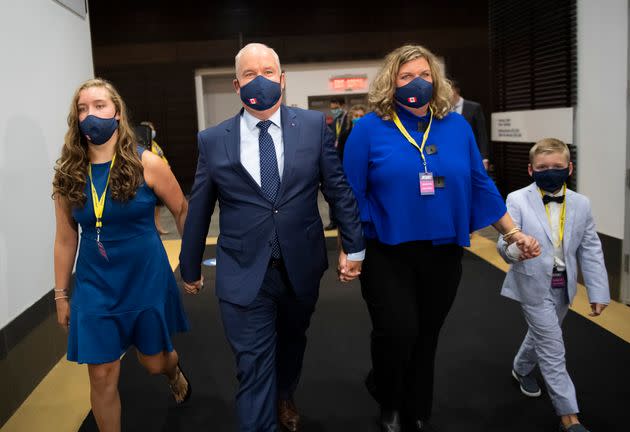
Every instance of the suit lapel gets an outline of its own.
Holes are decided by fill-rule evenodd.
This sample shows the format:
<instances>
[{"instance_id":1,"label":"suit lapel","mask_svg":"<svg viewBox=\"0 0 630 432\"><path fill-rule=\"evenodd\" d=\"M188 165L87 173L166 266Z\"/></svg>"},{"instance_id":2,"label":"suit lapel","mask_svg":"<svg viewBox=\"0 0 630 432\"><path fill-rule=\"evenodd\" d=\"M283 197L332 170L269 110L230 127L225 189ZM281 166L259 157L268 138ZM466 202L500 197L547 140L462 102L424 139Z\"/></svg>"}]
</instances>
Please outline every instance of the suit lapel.
<instances>
[{"instance_id":1,"label":"suit lapel","mask_svg":"<svg viewBox=\"0 0 630 432\"><path fill-rule=\"evenodd\" d=\"M243 166L240 159L240 122L242 109L226 129L227 133L224 138L224 143L226 148L226 152L231 165L240 176L254 189L264 198L267 199L263 193L260 187Z\"/></svg>"},{"instance_id":2,"label":"suit lapel","mask_svg":"<svg viewBox=\"0 0 630 432\"><path fill-rule=\"evenodd\" d=\"M295 165L294 161L299 140L299 125L294 111L281 104L281 119L283 139L284 155L284 168L279 191L276 198L277 203L282 197L287 185L291 180Z\"/></svg>"},{"instance_id":3,"label":"suit lapel","mask_svg":"<svg viewBox=\"0 0 630 432\"><path fill-rule=\"evenodd\" d=\"M567 252L570 241L572 237L572 233L575 217L576 205L575 207L574 192L567 189L565 194L566 210L564 225L563 246L564 257L568 256Z\"/></svg>"},{"instance_id":4,"label":"suit lapel","mask_svg":"<svg viewBox=\"0 0 630 432\"><path fill-rule=\"evenodd\" d=\"M528 197L530 204L534 211L550 241L553 243L553 240L551 230L544 205L537 187L536 187L535 183L528 187Z\"/></svg>"}]
</instances>

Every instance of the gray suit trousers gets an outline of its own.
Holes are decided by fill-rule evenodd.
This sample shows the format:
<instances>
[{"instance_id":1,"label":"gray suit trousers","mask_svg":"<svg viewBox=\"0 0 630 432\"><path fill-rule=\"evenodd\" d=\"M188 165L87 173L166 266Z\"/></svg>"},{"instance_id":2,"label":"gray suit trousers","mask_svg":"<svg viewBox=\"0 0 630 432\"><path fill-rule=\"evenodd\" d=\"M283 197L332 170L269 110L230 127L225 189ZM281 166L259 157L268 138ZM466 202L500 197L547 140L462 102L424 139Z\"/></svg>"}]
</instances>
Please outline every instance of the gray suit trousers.
<instances>
[{"instance_id":1,"label":"gray suit trousers","mask_svg":"<svg viewBox=\"0 0 630 432\"><path fill-rule=\"evenodd\" d=\"M549 293L542 304L536 305L529 305L521 303L522 310L529 328L526 336L514 360L514 370L521 375L528 375L538 364L556 412L559 416L578 413L578 409L575 388L566 368L565 353L561 324L568 311L569 306L566 290L549 288Z\"/></svg>"}]
</instances>

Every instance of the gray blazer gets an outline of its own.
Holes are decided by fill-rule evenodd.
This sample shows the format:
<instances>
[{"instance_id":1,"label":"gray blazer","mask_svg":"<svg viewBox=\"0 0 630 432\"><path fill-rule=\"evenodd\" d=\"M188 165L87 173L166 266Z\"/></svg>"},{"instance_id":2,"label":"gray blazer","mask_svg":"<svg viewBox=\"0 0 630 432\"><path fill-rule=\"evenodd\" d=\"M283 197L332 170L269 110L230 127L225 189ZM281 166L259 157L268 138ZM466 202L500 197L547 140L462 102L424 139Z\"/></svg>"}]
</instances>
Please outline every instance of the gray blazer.
<instances>
[{"instance_id":1,"label":"gray blazer","mask_svg":"<svg viewBox=\"0 0 630 432\"><path fill-rule=\"evenodd\" d=\"M542 303L551 285L551 278L554 261L553 257L554 249L551 230L543 202L536 184L531 185L511 193L507 197L507 209L515 223L525 233L537 239L541 247L541 255L532 259L514 262L506 253L507 245L500 236L496 248L505 261L511 265L503 284L501 294L524 304L535 305ZM610 294L606 269L600 240L596 231L588 198L580 194L567 189L566 194L566 214L563 247L567 276L568 296L571 303L576 293L578 261L583 275L590 303L610 303Z\"/></svg>"}]
</instances>

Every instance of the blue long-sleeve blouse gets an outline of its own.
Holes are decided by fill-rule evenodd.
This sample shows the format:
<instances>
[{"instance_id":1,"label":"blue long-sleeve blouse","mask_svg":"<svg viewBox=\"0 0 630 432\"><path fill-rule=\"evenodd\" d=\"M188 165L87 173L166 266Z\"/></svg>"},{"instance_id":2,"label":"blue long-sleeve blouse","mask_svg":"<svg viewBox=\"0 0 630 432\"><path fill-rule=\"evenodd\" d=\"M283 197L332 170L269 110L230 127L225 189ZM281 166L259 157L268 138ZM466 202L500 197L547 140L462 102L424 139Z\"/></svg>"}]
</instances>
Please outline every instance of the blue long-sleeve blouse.
<instances>
[{"instance_id":1,"label":"blue long-sleeve blouse","mask_svg":"<svg viewBox=\"0 0 630 432\"><path fill-rule=\"evenodd\" d=\"M471 245L469 233L498 221L506 212L506 206L494 183L487 175L471 128L463 116L451 112L441 120L434 117L424 151L428 170L435 177L444 177L444 187L435 187L435 195L420 195L419 175L424 169L419 150L404 137L392 120L384 120L371 112L355 124L346 144L344 154L344 170L358 202L365 237L393 245L416 240L430 240L435 244L457 244L463 246ZM397 114L410 135L421 145L423 133L418 131L418 121L428 122L430 116L418 117L405 109L398 106ZM427 151L429 145L435 146L436 152L429 155Z\"/></svg>"}]
</instances>

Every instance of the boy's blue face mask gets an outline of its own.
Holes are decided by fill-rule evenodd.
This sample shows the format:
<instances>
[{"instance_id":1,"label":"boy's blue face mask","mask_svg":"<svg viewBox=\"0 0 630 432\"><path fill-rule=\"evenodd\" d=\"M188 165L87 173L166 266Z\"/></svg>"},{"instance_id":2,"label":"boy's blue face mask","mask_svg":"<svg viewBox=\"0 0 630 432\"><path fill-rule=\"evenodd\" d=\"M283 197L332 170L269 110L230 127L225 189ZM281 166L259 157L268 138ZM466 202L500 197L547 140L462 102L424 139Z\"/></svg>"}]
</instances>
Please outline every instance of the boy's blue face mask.
<instances>
[{"instance_id":1,"label":"boy's blue face mask","mask_svg":"<svg viewBox=\"0 0 630 432\"><path fill-rule=\"evenodd\" d=\"M260 75L256 77L256 78L240 88L240 99L249 107L258 111L264 111L274 106L280 98L282 93L281 86L279 82L272 81Z\"/></svg>"},{"instance_id":2,"label":"boy's blue face mask","mask_svg":"<svg viewBox=\"0 0 630 432\"><path fill-rule=\"evenodd\" d=\"M417 77L405 85L396 89L394 96L395 100L405 106L413 108L419 108L424 106L430 102L433 94L433 84L421 78Z\"/></svg>"},{"instance_id":3,"label":"boy's blue face mask","mask_svg":"<svg viewBox=\"0 0 630 432\"><path fill-rule=\"evenodd\" d=\"M569 167L562 169L549 169L538 171L532 171L532 176L538 187L544 191L552 193L561 188L565 183L569 176Z\"/></svg>"}]
</instances>

